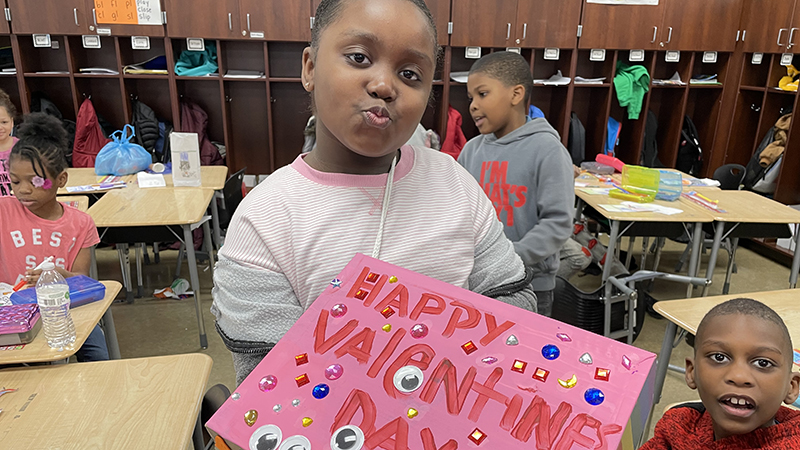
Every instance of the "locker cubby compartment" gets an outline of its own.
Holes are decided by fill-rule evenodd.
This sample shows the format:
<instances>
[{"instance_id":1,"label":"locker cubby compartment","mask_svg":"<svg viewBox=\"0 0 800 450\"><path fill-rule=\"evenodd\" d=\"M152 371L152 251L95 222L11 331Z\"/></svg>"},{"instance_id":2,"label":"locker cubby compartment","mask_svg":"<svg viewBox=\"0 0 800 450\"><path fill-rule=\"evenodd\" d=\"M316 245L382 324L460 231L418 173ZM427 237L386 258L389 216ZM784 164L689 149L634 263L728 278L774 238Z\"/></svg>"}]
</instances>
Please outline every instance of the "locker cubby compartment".
<instances>
[{"instance_id":1,"label":"locker cubby compartment","mask_svg":"<svg viewBox=\"0 0 800 450\"><path fill-rule=\"evenodd\" d=\"M609 88L595 88L593 89L576 89L573 97L572 112L575 112L585 129L585 161L594 161L597 154L603 153L605 145L605 139L607 132L605 118L609 105L611 92Z\"/></svg>"},{"instance_id":2,"label":"locker cubby compartment","mask_svg":"<svg viewBox=\"0 0 800 450\"><path fill-rule=\"evenodd\" d=\"M69 36L69 42L70 54L72 58L72 63L73 69L76 75L95 76L82 73L79 69L94 68L101 68L119 72L119 67L116 48L116 38L108 36L99 36L101 48L83 48L82 36Z\"/></svg>"},{"instance_id":3,"label":"locker cubby compartment","mask_svg":"<svg viewBox=\"0 0 800 450\"><path fill-rule=\"evenodd\" d=\"M790 95L780 92L775 92L769 91L766 95L763 108L761 112L761 121L758 128L757 139L753 148L757 145L769 129L773 127L779 118L783 115L792 112L795 101L795 95Z\"/></svg>"},{"instance_id":4,"label":"locker cubby compartment","mask_svg":"<svg viewBox=\"0 0 800 450\"><path fill-rule=\"evenodd\" d=\"M8 94L12 102L15 106L19 115L23 114L22 113L21 102L18 83L16 77L6 76L2 76L0 79L0 88L7 94Z\"/></svg>"},{"instance_id":5,"label":"locker cubby compartment","mask_svg":"<svg viewBox=\"0 0 800 450\"><path fill-rule=\"evenodd\" d=\"M726 150L725 163L734 163L744 165L749 161L757 144L763 136L758 136L759 122L765 96L764 92L741 90L737 98L728 146Z\"/></svg>"},{"instance_id":6,"label":"locker cubby compartment","mask_svg":"<svg viewBox=\"0 0 800 450\"><path fill-rule=\"evenodd\" d=\"M210 82L195 80L187 80L179 78L176 82L179 99L179 101L189 100L195 103L203 109L208 114L208 136L210 140L215 142L224 143L224 125L222 105L222 96L219 82ZM177 124L176 128L180 129Z\"/></svg>"},{"instance_id":7,"label":"locker cubby compartment","mask_svg":"<svg viewBox=\"0 0 800 450\"><path fill-rule=\"evenodd\" d=\"M226 74L231 70L236 70L252 72L265 73L265 43L260 41L243 41L221 41L222 51L219 57L220 63ZM259 80L256 78L243 78L238 80Z\"/></svg>"},{"instance_id":8,"label":"locker cubby compartment","mask_svg":"<svg viewBox=\"0 0 800 450\"><path fill-rule=\"evenodd\" d=\"M169 84L167 80L138 78L136 79L127 79L124 81L125 91L125 98L128 99L128 107L130 110L130 99L134 98L148 106L154 111L158 119L169 122L175 125L177 121L173 117L171 105Z\"/></svg>"},{"instance_id":9,"label":"locker cubby compartment","mask_svg":"<svg viewBox=\"0 0 800 450\"><path fill-rule=\"evenodd\" d=\"M466 88L462 85L455 85L450 87L449 99L450 105L462 115L462 130L467 140L468 140L480 134L469 112L470 105L470 101L468 97Z\"/></svg>"},{"instance_id":10,"label":"locker cubby compartment","mask_svg":"<svg viewBox=\"0 0 800 450\"><path fill-rule=\"evenodd\" d=\"M666 80L672 78L677 71L682 82L688 84L692 74L692 62L693 54L690 52L681 52L679 61L675 62L668 62L665 60L666 56L666 52L655 52L654 68L651 74L651 80ZM655 88L668 87L682 87L673 85L656 85Z\"/></svg>"},{"instance_id":11,"label":"locker cubby compartment","mask_svg":"<svg viewBox=\"0 0 800 450\"><path fill-rule=\"evenodd\" d=\"M717 54L717 61L714 63L707 63L703 62L703 52L696 52L694 58L691 76L717 74L717 82L725 84L726 79L730 54L721 52Z\"/></svg>"},{"instance_id":12,"label":"locker cubby compartment","mask_svg":"<svg viewBox=\"0 0 800 450\"><path fill-rule=\"evenodd\" d=\"M800 171L800 135L795 132L789 138L783 157L781 164L781 171L779 177L778 184L774 196L775 200L788 205L795 205L800 203L800 179L797 175Z\"/></svg>"},{"instance_id":13,"label":"locker cubby compartment","mask_svg":"<svg viewBox=\"0 0 800 450\"><path fill-rule=\"evenodd\" d=\"M69 78L65 76L64 77L42 78L26 78L25 81L27 93L27 101L30 105L31 96L38 92L42 93L54 103L61 113L64 119L75 120L77 113Z\"/></svg>"},{"instance_id":14,"label":"locker cubby compartment","mask_svg":"<svg viewBox=\"0 0 800 450\"><path fill-rule=\"evenodd\" d=\"M752 61L753 53L745 53L740 85L744 86L764 88L767 84L771 65L771 55L767 54L762 56L762 62L759 64L753 64Z\"/></svg>"},{"instance_id":15,"label":"locker cubby compartment","mask_svg":"<svg viewBox=\"0 0 800 450\"><path fill-rule=\"evenodd\" d=\"M570 77L570 73L572 54L572 50L560 50L559 58L556 60L548 60L544 59L544 49L535 49L533 57L533 68L532 70L534 79L547 79L556 74L559 69L564 77Z\"/></svg>"},{"instance_id":16,"label":"locker cubby compartment","mask_svg":"<svg viewBox=\"0 0 800 450\"><path fill-rule=\"evenodd\" d=\"M237 81L226 81L224 84L229 131L226 152L227 165L232 173L246 167L249 174L268 174L278 167L272 167L270 154L268 118L267 83L256 83Z\"/></svg>"},{"instance_id":17,"label":"locker cubby compartment","mask_svg":"<svg viewBox=\"0 0 800 450\"><path fill-rule=\"evenodd\" d=\"M544 114L546 119L560 135L564 135L567 110L567 103L566 101L568 90L563 87L543 86L534 86L531 95L531 104L541 109Z\"/></svg>"},{"instance_id":18,"label":"locker cubby compartment","mask_svg":"<svg viewBox=\"0 0 800 450\"><path fill-rule=\"evenodd\" d=\"M51 36L51 42L59 47L58 48L46 47L34 47L32 36L19 36L18 40L20 49L21 64L22 70L25 74L38 74L44 72L59 72L64 74L68 74L69 70L64 36Z\"/></svg>"},{"instance_id":19,"label":"locker cubby compartment","mask_svg":"<svg viewBox=\"0 0 800 450\"><path fill-rule=\"evenodd\" d=\"M298 42L269 42L268 47L269 78L282 78L295 79L299 81L302 71L302 56L304 50L309 44Z\"/></svg>"},{"instance_id":20,"label":"locker cubby compartment","mask_svg":"<svg viewBox=\"0 0 800 450\"><path fill-rule=\"evenodd\" d=\"M216 47L218 69L215 73L205 76L183 76L176 74L180 80L180 78L187 79L185 78L197 79L201 78L206 79L212 79L219 78L219 73L221 69L224 70L224 67L219 67L219 62L222 57L223 49L220 48L220 41L209 39L205 39L204 44L206 49L212 45ZM187 44L186 39L172 39L173 63L174 64L178 62L183 51L187 51ZM167 69L174 73L175 66Z\"/></svg>"},{"instance_id":21,"label":"locker cubby compartment","mask_svg":"<svg viewBox=\"0 0 800 450\"><path fill-rule=\"evenodd\" d=\"M77 78L75 81L76 96L79 107L86 98L91 100L97 114L107 121L114 129L113 131L122 129L126 123L119 80L104 78L97 79Z\"/></svg>"},{"instance_id":22,"label":"locker cubby compartment","mask_svg":"<svg viewBox=\"0 0 800 450\"><path fill-rule=\"evenodd\" d=\"M166 46L164 38L152 37L149 39L150 43L150 49L145 50L133 49L132 46L131 38L127 37L118 37L120 52L120 62L122 67L133 64L141 63L157 56L166 55Z\"/></svg>"},{"instance_id":23,"label":"locker cubby compartment","mask_svg":"<svg viewBox=\"0 0 800 450\"><path fill-rule=\"evenodd\" d=\"M304 141L303 131L311 113L309 105L310 99L300 83L272 83L270 87L271 95L273 146L274 165L276 169L293 162L296 157L300 154ZM248 164L248 172L252 172Z\"/></svg>"},{"instance_id":24,"label":"locker cubby compartment","mask_svg":"<svg viewBox=\"0 0 800 450\"><path fill-rule=\"evenodd\" d=\"M716 130L721 108L722 94L722 90L697 89L699 90L691 90L688 96L685 115L689 117L695 125L703 154L704 161L708 163L708 157L714 145Z\"/></svg>"},{"instance_id":25,"label":"locker cubby compartment","mask_svg":"<svg viewBox=\"0 0 800 450\"><path fill-rule=\"evenodd\" d=\"M767 84L767 88L771 90L777 91L784 92L779 89L779 83L780 79L787 75L787 67L780 65L782 54L773 54L771 68ZM790 92L793 94L795 92ZM766 54L765 57L766 60Z\"/></svg>"},{"instance_id":26,"label":"locker cubby compartment","mask_svg":"<svg viewBox=\"0 0 800 450\"><path fill-rule=\"evenodd\" d=\"M608 85L612 82L615 70L615 66L616 60L614 51L606 51L606 56L604 61L590 61L591 50L579 50L577 60L576 75L585 78L605 78L602 85ZM576 84L576 87L595 86L591 84ZM565 76L569 76L567 73Z\"/></svg>"},{"instance_id":27,"label":"locker cubby compartment","mask_svg":"<svg viewBox=\"0 0 800 450\"><path fill-rule=\"evenodd\" d=\"M642 61L630 61L630 50L617 50L617 62L622 62L629 65L641 65L648 69L648 73L652 75L653 70L656 56L658 52L652 51L645 51L644 60ZM614 75L616 75L616 66L614 69Z\"/></svg>"},{"instance_id":28,"label":"locker cubby compartment","mask_svg":"<svg viewBox=\"0 0 800 450\"><path fill-rule=\"evenodd\" d=\"M676 161L678 145L680 140L681 130L683 122L682 106L684 90L655 90L650 94L649 110L653 111L658 121L658 130L656 135L659 160L668 167L674 167ZM640 116L640 121L646 121L647 111L643 110Z\"/></svg>"}]
</instances>

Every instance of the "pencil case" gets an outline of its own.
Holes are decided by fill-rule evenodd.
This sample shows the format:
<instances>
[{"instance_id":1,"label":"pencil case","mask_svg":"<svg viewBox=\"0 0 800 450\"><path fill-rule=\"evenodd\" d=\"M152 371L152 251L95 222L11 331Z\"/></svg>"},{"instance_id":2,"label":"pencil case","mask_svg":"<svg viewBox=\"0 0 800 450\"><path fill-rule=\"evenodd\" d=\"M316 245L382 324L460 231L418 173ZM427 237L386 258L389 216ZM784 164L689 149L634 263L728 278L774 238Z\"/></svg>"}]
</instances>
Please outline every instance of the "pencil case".
<instances>
[{"instance_id":1,"label":"pencil case","mask_svg":"<svg viewBox=\"0 0 800 450\"><path fill-rule=\"evenodd\" d=\"M652 202L656 199L654 196L624 191L620 189L611 189L609 192L609 196L613 198L640 203L647 203Z\"/></svg>"},{"instance_id":2,"label":"pencil case","mask_svg":"<svg viewBox=\"0 0 800 450\"><path fill-rule=\"evenodd\" d=\"M12 305L0 307L0 346L24 344L32 342L41 327L40 312L37 304L25 304L23 305Z\"/></svg>"},{"instance_id":3,"label":"pencil case","mask_svg":"<svg viewBox=\"0 0 800 450\"><path fill-rule=\"evenodd\" d=\"M70 308L74 308L103 299L105 295L105 286L101 283L89 277L82 275L66 278L69 287L70 301ZM37 303L35 288L29 288L13 293L10 298L12 304L19 305L26 304Z\"/></svg>"}]
</instances>

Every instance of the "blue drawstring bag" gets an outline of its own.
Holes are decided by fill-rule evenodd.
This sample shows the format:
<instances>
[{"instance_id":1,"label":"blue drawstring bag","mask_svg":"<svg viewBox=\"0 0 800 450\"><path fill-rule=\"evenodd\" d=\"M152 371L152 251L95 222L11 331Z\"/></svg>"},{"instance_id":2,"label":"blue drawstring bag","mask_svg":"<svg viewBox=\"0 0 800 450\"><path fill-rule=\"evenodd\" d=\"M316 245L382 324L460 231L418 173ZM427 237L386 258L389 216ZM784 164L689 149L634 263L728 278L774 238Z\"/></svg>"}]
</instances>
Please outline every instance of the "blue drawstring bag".
<instances>
[{"instance_id":1,"label":"blue drawstring bag","mask_svg":"<svg viewBox=\"0 0 800 450\"><path fill-rule=\"evenodd\" d=\"M98 175L110 175L121 176L136 173L147 169L152 162L152 156L142 146L129 142L134 135L134 129L130 124L126 124L123 130L118 130L112 134L113 141L105 145L97 155L95 163L95 173Z\"/></svg>"}]
</instances>

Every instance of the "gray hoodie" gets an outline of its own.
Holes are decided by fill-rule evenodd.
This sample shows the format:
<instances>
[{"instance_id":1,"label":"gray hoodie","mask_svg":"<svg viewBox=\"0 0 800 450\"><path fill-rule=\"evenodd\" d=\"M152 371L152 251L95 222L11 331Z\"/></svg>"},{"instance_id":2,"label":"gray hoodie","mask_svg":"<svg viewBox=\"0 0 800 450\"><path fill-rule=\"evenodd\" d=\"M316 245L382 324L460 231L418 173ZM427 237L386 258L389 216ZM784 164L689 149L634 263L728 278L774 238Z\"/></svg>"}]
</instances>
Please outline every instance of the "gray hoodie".
<instances>
[{"instance_id":1,"label":"gray hoodie","mask_svg":"<svg viewBox=\"0 0 800 450\"><path fill-rule=\"evenodd\" d=\"M492 202L504 227L505 234L513 242L515 249L525 264L534 270L533 288L537 291L552 290L555 286L555 276L559 265L558 252L571 233L574 207L574 185L571 159L558 134L544 118L536 118L498 140L494 134L477 136L469 141L461 152L458 160L480 184Z\"/></svg>"}]
</instances>

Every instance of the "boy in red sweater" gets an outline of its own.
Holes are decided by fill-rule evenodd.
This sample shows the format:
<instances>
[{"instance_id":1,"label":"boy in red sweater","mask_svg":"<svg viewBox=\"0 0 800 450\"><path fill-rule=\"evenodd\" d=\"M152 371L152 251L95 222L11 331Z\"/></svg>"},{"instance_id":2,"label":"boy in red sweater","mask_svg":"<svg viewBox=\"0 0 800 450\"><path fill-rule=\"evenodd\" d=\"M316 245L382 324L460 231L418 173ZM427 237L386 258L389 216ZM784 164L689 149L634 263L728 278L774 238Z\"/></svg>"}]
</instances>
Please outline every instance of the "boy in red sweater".
<instances>
[{"instance_id":1,"label":"boy in red sweater","mask_svg":"<svg viewBox=\"0 0 800 450\"><path fill-rule=\"evenodd\" d=\"M792 371L793 349L789 333L780 316L766 305L751 299L739 298L717 305L707 313L698 327L695 342L694 358L686 358L686 381L689 387L698 390L702 403L685 404L667 411L657 424L654 437L643 446L642 450L670 449L675 450L769 449L782 450L800 449L800 412L781 406L782 402L790 404L797 399L800 381L800 374Z\"/></svg>"}]
</instances>

